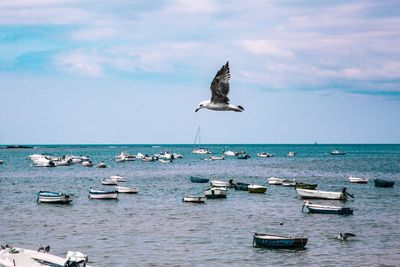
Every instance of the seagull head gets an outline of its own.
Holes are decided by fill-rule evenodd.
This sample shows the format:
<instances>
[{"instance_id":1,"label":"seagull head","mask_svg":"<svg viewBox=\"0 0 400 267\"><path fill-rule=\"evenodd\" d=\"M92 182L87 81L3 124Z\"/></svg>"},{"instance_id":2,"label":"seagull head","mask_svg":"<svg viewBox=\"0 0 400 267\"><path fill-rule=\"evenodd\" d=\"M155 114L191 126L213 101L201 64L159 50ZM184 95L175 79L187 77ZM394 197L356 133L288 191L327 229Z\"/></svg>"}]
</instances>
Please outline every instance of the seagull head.
<instances>
[{"instance_id":1,"label":"seagull head","mask_svg":"<svg viewBox=\"0 0 400 267\"><path fill-rule=\"evenodd\" d=\"M195 111L196 112L201 109L204 108L205 108L209 105L210 101L211 100L203 100L205 101L201 101Z\"/></svg>"}]
</instances>

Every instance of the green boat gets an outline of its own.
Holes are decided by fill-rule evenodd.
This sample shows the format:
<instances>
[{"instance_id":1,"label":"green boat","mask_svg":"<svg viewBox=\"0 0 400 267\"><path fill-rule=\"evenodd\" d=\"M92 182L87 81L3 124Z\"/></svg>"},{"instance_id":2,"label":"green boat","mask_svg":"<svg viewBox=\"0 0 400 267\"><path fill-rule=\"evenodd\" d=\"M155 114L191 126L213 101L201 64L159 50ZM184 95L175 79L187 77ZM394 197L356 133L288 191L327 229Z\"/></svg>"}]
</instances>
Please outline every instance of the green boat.
<instances>
[{"instance_id":1,"label":"green boat","mask_svg":"<svg viewBox=\"0 0 400 267\"><path fill-rule=\"evenodd\" d=\"M318 184L307 183L297 182L296 183L295 187L298 188L304 189L315 190Z\"/></svg>"}]
</instances>

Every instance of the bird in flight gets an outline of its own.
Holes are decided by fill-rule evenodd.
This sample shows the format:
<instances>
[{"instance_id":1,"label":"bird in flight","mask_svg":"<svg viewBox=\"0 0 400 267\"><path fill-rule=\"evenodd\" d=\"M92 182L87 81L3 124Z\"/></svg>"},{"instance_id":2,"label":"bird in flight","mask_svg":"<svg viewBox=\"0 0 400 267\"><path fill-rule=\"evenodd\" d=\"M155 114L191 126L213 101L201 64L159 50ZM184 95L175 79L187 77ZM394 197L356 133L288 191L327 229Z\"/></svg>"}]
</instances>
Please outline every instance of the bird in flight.
<instances>
[{"instance_id":1,"label":"bird in flight","mask_svg":"<svg viewBox=\"0 0 400 267\"><path fill-rule=\"evenodd\" d=\"M205 100L200 102L195 112L203 108L206 108L211 110L220 111L231 111L240 112L244 111L244 108L238 104L237 106L229 103L228 92L229 94L229 82L230 78L229 61L224 65L222 66L215 76L211 84L211 100Z\"/></svg>"},{"instance_id":2,"label":"bird in flight","mask_svg":"<svg viewBox=\"0 0 400 267\"><path fill-rule=\"evenodd\" d=\"M347 240L348 237L353 236L353 237L357 235L350 233L339 233L339 235L337 235L337 239L342 240L342 241Z\"/></svg>"}]
</instances>

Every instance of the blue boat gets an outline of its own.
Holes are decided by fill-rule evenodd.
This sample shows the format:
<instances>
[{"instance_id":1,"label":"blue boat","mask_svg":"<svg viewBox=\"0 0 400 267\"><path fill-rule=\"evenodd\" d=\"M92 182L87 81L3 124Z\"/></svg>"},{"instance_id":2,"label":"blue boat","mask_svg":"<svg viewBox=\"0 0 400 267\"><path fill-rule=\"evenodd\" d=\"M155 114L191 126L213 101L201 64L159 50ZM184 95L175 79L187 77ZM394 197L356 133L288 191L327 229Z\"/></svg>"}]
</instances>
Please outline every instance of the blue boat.
<instances>
[{"instance_id":1,"label":"blue boat","mask_svg":"<svg viewBox=\"0 0 400 267\"><path fill-rule=\"evenodd\" d=\"M37 202L42 203L46 203L63 204L67 204L71 202L72 200L72 196L59 192L44 191L40 191L37 193L38 199L37 197Z\"/></svg>"},{"instance_id":2,"label":"blue boat","mask_svg":"<svg viewBox=\"0 0 400 267\"><path fill-rule=\"evenodd\" d=\"M194 183L208 183L209 181L209 179L205 178L203 178L191 176L190 179L191 182Z\"/></svg>"},{"instance_id":3,"label":"blue boat","mask_svg":"<svg viewBox=\"0 0 400 267\"><path fill-rule=\"evenodd\" d=\"M376 179L374 180L375 186L376 187L383 187L387 188L389 187L393 187L395 182L393 181L384 180L380 179Z\"/></svg>"},{"instance_id":4,"label":"blue boat","mask_svg":"<svg viewBox=\"0 0 400 267\"><path fill-rule=\"evenodd\" d=\"M246 191L248 191L248 186L251 184L238 182L234 184L234 188L237 190Z\"/></svg>"},{"instance_id":5,"label":"blue boat","mask_svg":"<svg viewBox=\"0 0 400 267\"><path fill-rule=\"evenodd\" d=\"M312 204L311 202L307 201L303 204L302 212L305 206L306 207L307 207L309 211L309 213L313 213L330 214L346 215L350 215L353 214L353 209L348 207L332 206L324 205Z\"/></svg>"},{"instance_id":6,"label":"blue boat","mask_svg":"<svg viewBox=\"0 0 400 267\"><path fill-rule=\"evenodd\" d=\"M304 237L290 237L274 235L266 234L261 234L255 233L253 236L253 247L260 247L276 249L301 249L305 247L308 241L308 238Z\"/></svg>"}]
</instances>

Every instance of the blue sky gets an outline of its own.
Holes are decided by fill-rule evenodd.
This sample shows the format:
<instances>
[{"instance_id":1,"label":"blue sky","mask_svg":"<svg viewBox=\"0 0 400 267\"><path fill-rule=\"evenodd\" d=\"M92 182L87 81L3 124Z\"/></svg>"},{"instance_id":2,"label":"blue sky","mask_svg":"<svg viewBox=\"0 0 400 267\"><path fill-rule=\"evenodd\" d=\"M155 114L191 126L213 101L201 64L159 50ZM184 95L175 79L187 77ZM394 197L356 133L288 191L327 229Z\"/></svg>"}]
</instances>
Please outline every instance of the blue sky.
<instances>
[{"instance_id":1,"label":"blue sky","mask_svg":"<svg viewBox=\"0 0 400 267\"><path fill-rule=\"evenodd\" d=\"M192 143L198 126L202 127L202 142L211 143L400 143L400 1L220 1L206 0L202 1L182 0L160 1L26 0L0 1L0 144L23 143L39 144L58 143ZM245 106L244 113L215 112L204 110L193 113L199 102L210 97L209 85L216 72L229 59L231 68L231 103Z\"/></svg>"}]
</instances>

